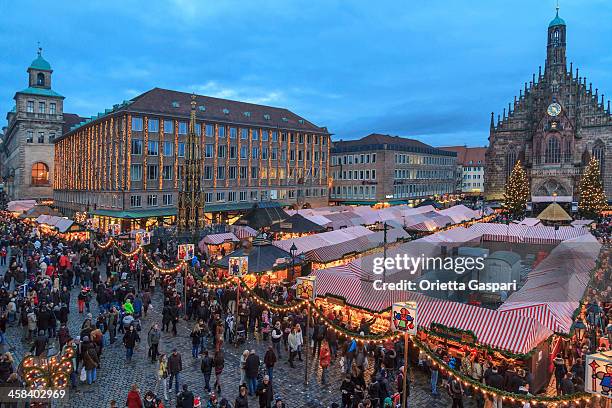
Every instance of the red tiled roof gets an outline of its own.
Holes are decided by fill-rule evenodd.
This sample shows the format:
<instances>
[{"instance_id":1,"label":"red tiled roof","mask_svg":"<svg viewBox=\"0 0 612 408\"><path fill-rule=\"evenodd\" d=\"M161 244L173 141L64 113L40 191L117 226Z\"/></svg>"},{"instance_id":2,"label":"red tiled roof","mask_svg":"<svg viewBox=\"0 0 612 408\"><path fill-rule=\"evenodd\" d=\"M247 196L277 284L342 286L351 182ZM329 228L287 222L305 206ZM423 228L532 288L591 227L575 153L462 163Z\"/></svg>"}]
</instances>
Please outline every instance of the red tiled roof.
<instances>
[{"instance_id":1,"label":"red tiled roof","mask_svg":"<svg viewBox=\"0 0 612 408\"><path fill-rule=\"evenodd\" d=\"M64 134L68 132L72 126L76 125L85 120L85 118L78 116L80 115L69 113L63 113L63 117L64 121L63 125L62 134Z\"/></svg>"},{"instance_id":2,"label":"red tiled roof","mask_svg":"<svg viewBox=\"0 0 612 408\"><path fill-rule=\"evenodd\" d=\"M456 146L450 146L448 147L440 147L440 149L457 153L457 163L460 163L464 165L471 165L478 164L479 160L482 166L485 162L485 157L486 147L478 147Z\"/></svg>"}]
</instances>

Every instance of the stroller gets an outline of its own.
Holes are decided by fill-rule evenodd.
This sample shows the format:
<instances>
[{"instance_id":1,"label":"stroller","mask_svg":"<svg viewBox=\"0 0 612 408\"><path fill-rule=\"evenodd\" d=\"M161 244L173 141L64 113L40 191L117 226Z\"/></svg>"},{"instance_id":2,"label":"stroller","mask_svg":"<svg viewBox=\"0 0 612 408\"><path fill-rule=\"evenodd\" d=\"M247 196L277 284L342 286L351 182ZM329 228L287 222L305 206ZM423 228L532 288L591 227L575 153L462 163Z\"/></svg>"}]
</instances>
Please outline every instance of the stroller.
<instances>
[{"instance_id":1,"label":"stroller","mask_svg":"<svg viewBox=\"0 0 612 408\"><path fill-rule=\"evenodd\" d=\"M236 326L236 333L234 337L234 344L236 348L245 343L246 341L246 330L244 324L240 321L239 321Z\"/></svg>"}]
</instances>

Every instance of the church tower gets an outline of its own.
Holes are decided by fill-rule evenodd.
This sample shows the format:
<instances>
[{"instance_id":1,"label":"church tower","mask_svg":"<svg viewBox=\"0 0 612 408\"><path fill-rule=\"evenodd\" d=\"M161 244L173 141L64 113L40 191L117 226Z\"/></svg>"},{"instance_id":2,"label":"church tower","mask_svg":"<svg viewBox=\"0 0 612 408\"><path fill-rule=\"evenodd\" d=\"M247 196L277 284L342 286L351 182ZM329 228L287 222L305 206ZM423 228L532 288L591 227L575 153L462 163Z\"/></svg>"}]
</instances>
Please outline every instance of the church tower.
<instances>
[{"instance_id":1,"label":"church tower","mask_svg":"<svg viewBox=\"0 0 612 408\"><path fill-rule=\"evenodd\" d=\"M564 206L568 211L572 210L579 199L579 183L586 164L591 157L596 157L601 165L602 177L608 200L612 200L612 160L608 159L612 142L612 118L609 101L605 101L604 97L571 62L568 67L566 52L567 38L567 25L561 17L557 6L556 15L548 25L544 73L541 68L526 81L514 98L500 116L491 115L489 145L486 154L485 183L485 193L488 200L502 200L508 178L516 162L520 160L524 167L530 182L532 208L535 215L550 202L554 201Z\"/></svg>"},{"instance_id":2,"label":"church tower","mask_svg":"<svg viewBox=\"0 0 612 408\"><path fill-rule=\"evenodd\" d=\"M566 59L566 25L564 20L559 17L559 8L558 6L555 18L551 21L548 28L547 51L547 57L545 63L545 73L548 80L552 80L566 74L567 70Z\"/></svg>"}]
</instances>

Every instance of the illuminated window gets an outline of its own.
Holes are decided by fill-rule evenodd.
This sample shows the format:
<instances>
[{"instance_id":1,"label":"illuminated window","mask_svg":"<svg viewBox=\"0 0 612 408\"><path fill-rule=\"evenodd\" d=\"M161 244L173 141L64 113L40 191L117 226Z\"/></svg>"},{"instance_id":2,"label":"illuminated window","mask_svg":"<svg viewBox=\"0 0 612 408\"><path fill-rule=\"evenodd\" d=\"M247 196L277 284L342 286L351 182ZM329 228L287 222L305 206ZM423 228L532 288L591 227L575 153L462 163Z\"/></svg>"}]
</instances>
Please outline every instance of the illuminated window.
<instances>
[{"instance_id":1,"label":"illuminated window","mask_svg":"<svg viewBox=\"0 0 612 408\"><path fill-rule=\"evenodd\" d=\"M31 184L35 186L41 186L49 184L49 169L47 165L41 162L36 162L32 167L31 175L32 181L31 179Z\"/></svg>"}]
</instances>

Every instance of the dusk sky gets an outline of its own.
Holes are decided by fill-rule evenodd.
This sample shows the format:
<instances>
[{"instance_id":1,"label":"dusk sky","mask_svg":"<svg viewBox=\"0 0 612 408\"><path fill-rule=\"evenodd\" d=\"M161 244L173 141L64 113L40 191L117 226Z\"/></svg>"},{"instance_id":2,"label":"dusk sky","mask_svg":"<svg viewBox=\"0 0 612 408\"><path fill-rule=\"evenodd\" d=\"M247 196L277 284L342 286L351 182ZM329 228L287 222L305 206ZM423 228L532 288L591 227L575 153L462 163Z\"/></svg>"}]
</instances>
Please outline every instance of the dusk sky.
<instances>
[{"instance_id":1,"label":"dusk sky","mask_svg":"<svg viewBox=\"0 0 612 408\"><path fill-rule=\"evenodd\" d=\"M53 2L0 0L3 21L0 27L0 110L5 113L12 108L14 92L27 87L26 68L36 56L36 42L41 41L43 56L53 65L53 89L66 97L64 111L89 116L155 87L160 87L287 108L321 126L327 126L336 140L358 138L374 132L417 138L433 145L463 144L486 145L490 112L500 113L544 62L548 22L555 16L555 0L472 1L426 1L408 2L386 1L281 0L237 1L131 1ZM560 15L568 25L568 58L607 99L612 93L612 0L561 0Z\"/></svg>"}]
</instances>

